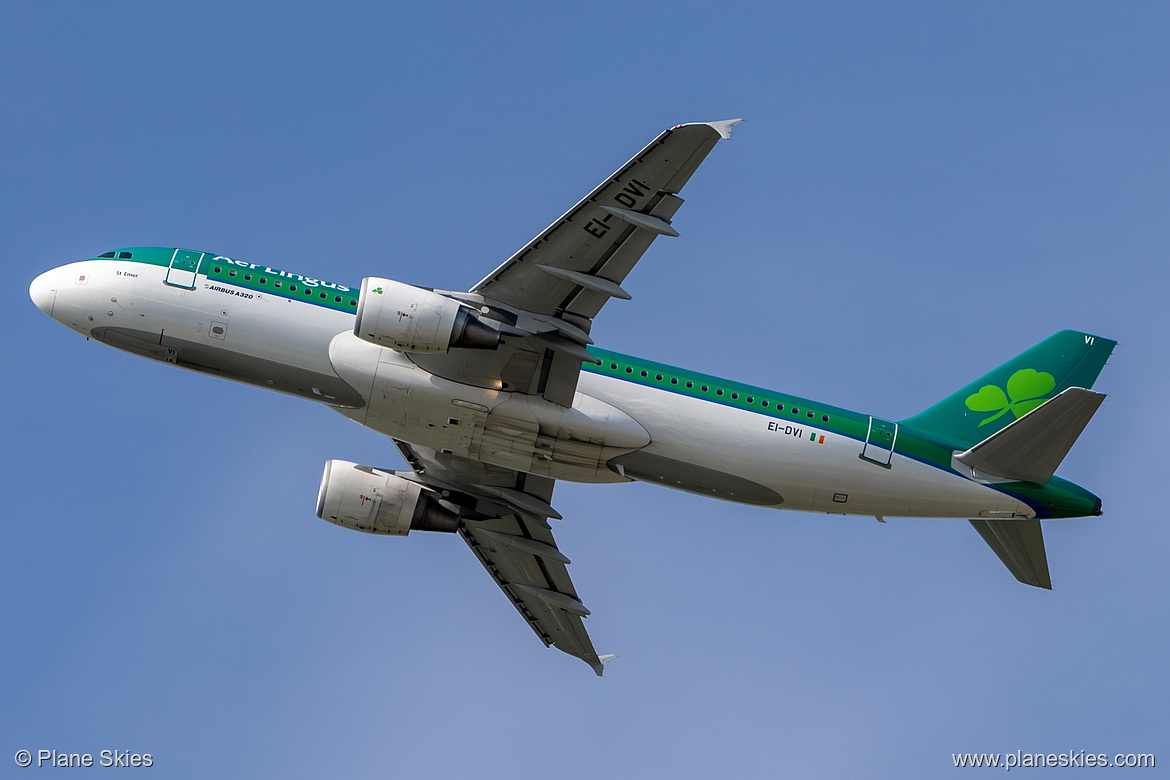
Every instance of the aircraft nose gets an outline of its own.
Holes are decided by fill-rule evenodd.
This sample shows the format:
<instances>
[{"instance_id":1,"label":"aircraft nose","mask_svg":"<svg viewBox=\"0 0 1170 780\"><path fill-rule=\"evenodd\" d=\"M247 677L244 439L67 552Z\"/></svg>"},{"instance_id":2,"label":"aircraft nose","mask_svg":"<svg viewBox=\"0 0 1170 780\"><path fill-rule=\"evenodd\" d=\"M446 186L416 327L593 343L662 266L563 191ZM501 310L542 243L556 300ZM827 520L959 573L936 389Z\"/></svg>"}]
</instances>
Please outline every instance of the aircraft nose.
<instances>
[{"instance_id":1,"label":"aircraft nose","mask_svg":"<svg viewBox=\"0 0 1170 780\"><path fill-rule=\"evenodd\" d=\"M53 312L56 294L56 285L53 280L54 273L50 271L41 274L32 281L29 288L29 294L31 299L42 312L51 317Z\"/></svg>"}]
</instances>

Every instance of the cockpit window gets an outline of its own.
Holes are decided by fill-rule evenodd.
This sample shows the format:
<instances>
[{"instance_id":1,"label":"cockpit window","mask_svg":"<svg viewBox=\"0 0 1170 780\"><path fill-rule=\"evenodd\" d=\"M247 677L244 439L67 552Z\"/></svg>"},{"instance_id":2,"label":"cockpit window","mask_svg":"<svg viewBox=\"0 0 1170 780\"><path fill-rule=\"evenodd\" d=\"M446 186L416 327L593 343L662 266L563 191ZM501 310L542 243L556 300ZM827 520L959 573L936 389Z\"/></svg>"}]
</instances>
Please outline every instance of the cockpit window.
<instances>
[{"instance_id":1,"label":"cockpit window","mask_svg":"<svg viewBox=\"0 0 1170 780\"><path fill-rule=\"evenodd\" d=\"M115 252L111 251L110 252L104 253L99 256L99 257L104 258L114 258L115 256Z\"/></svg>"},{"instance_id":2,"label":"cockpit window","mask_svg":"<svg viewBox=\"0 0 1170 780\"><path fill-rule=\"evenodd\" d=\"M118 259L132 259L132 253L123 251L118 253Z\"/></svg>"}]
</instances>

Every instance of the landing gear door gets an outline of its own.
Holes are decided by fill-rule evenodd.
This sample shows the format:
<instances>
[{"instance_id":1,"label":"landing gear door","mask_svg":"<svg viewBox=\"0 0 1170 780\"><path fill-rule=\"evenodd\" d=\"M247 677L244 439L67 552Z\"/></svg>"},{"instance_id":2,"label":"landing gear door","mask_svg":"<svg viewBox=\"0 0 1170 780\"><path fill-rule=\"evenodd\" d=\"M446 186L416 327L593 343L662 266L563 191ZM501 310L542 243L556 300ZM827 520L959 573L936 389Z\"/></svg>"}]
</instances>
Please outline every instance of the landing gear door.
<instances>
[{"instance_id":1,"label":"landing gear door","mask_svg":"<svg viewBox=\"0 0 1170 780\"><path fill-rule=\"evenodd\" d=\"M180 249L176 249L171 261L165 281L166 285L187 289L194 289L196 276L203 253Z\"/></svg>"},{"instance_id":2,"label":"landing gear door","mask_svg":"<svg viewBox=\"0 0 1170 780\"><path fill-rule=\"evenodd\" d=\"M890 468L898 431L898 423L883 420L874 417L870 417L868 432L860 457L865 460L886 468Z\"/></svg>"}]
</instances>

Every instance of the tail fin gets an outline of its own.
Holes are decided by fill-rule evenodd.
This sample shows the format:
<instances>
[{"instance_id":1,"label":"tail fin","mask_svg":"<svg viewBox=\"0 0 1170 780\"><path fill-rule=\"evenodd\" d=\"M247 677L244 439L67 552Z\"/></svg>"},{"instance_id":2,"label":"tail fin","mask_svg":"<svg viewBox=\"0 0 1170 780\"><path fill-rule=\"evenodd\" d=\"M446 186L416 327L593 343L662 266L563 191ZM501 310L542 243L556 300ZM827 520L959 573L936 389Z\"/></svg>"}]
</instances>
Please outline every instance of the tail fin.
<instances>
[{"instance_id":1,"label":"tail fin","mask_svg":"<svg viewBox=\"0 0 1170 780\"><path fill-rule=\"evenodd\" d=\"M1066 330L1057 333L919 414L902 421L904 425L944 439L958 449L967 449L983 441L1054 396L1071 387L1091 388L1116 345L1115 341L1076 331Z\"/></svg>"}]
</instances>

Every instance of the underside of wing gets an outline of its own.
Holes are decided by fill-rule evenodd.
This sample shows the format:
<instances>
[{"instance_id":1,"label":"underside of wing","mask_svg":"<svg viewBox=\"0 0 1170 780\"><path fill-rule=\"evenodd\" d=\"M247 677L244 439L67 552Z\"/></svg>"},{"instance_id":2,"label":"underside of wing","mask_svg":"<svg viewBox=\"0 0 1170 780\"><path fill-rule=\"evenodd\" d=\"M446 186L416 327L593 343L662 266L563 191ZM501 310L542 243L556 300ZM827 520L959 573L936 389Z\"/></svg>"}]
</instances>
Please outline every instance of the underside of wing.
<instances>
[{"instance_id":1,"label":"underside of wing","mask_svg":"<svg viewBox=\"0 0 1170 780\"><path fill-rule=\"evenodd\" d=\"M610 297L630 298L619 285L658 235L678 236L670 222L683 201L676 196L718 141L729 136L730 128L741 120L728 120L724 122L685 124L664 132L471 290L486 298L539 315L576 318L576 324L592 319Z\"/></svg>"},{"instance_id":2,"label":"underside of wing","mask_svg":"<svg viewBox=\"0 0 1170 780\"><path fill-rule=\"evenodd\" d=\"M507 597L544 644L584 660L600 676L608 656L598 656L582 620L590 613L578 596L567 569L570 561L557 547L548 518L560 518L549 503L555 481L432 451L395 441L420 482L446 495L465 510L458 531Z\"/></svg>"},{"instance_id":3,"label":"underside of wing","mask_svg":"<svg viewBox=\"0 0 1170 780\"><path fill-rule=\"evenodd\" d=\"M465 522L460 529L460 533L492 577L542 641L587 662L600 676L604 668L585 628L583 620L589 613L577 596L566 567L569 561L557 548L550 529L520 515L511 515L486 520Z\"/></svg>"},{"instance_id":4,"label":"underside of wing","mask_svg":"<svg viewBox=\"0 0 1170 780\"><path fill-rule=\"evenodd\" d=\"M572 208L466 293L445 293L481 310L485 318L497 322L502 339L495 351L455 350L448 354L412 357L427 371L462 383L539 395L558 405L571 406L582 361L594 360L586 350L593 319L610 298L631 298L620 285L653 241L660 235L678 236L670 222L683 201L677 195L713 147L741 120L688 124L665 131Z\"/></svg>"}]
</instances>

